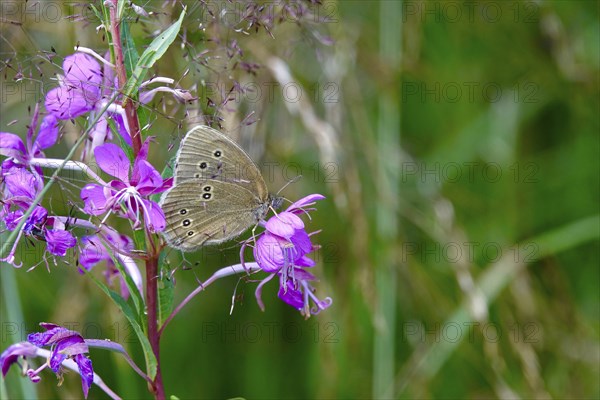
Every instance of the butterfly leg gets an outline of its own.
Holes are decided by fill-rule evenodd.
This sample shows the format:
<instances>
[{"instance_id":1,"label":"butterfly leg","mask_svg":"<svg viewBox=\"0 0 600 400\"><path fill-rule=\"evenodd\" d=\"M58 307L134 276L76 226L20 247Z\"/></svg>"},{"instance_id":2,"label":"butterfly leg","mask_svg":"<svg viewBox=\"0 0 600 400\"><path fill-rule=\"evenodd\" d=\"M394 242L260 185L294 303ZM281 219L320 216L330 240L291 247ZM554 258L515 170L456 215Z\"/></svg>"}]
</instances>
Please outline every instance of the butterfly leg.
<instances>
[{"instance_id":1,"label":"butterfly leg","mask_svg":"<svg viewBox=\"0 0 600 400\"><path fill-rule=\"evenodd\" d=\"M253 245L256 246L256 236L255 232L258 226L258 224L255 224L252 230L252 237Z\"/></svg>"}]
</instances>

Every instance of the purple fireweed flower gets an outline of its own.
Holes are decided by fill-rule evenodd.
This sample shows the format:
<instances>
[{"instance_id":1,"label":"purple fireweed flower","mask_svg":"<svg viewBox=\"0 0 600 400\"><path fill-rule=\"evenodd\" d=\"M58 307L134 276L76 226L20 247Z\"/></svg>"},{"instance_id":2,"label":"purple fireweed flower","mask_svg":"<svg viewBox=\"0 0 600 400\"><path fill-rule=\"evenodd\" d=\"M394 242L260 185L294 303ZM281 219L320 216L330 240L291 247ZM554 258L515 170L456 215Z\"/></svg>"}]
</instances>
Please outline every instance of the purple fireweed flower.
<instances>
[{"instance_id":1,"label":"purple fireweed flower","mask_svg":"<svg viewBox=\"0 0 600 400\"><path fill-rule=\"evenodd\" d=\"M0 219L6 226L7 230L14 230L22 219L26 211L30 206L43 185L39 176L26 169L17 167L12 167L6 171L2 171L2 188L3 200L0 206ZM24 235L44 241L47 245L46 250L54 256L65 256L67 249L75 246L76 240L70 232L66 231L64 223L59 219L49 215L44 207L37 205L32 213L25 222L8 256L1 259L17 267L22 266L14 263L16 247L22 235Z\"/></svg>"},{"instance_id":2,"label":"purple fireweed flower","mask_svg":"<svg viewBox=\"0 0 600 400\"><path fill-rule=\"evenodd\" d=\"M128 145L132 146L130 132L124 110L119 103L119 95L116 102L112 104L106 104L120 91L114 65L109 62L110 56L108 51L103 58L92 50L82 47L78 47L78 52L65 58L63 65L64 76L59 76L59 86L49 91L46 96L45 103L47 110L57 118L61 120L67 120L89 113L91 120L107 106L106 114L101 115L96 124L90 132L88 141L82 155L84 159L97 147L112 139L112 133L108 120L113 120L119 133ZM181 89L173 89L167 86L161 86L150 90L145 88L150 84L157 83L174 84L174 79L159 77L155 77L142 83L139 89L139 101L144 104L150 102L155 95L160 92L171 93L178 102L188 102L196 99L186 91ZM102 66L97 60L102 61Z\"/></svg>"},{"instance_id":3,"label":"purple fireweed flower","mask_svg":"<svg viewBox=\"0 0 600 400\"><path fill-rule=\"evenodd\" d=\"M35 139L33 137L36 130L39 113L39 108L37 104L27 134L26 142L24 143L22 139L15 134L7 132L0 132L0 155L8 157L2 164L1 170L6 171L14 166L24 167L28 165L30 159L43 156L42 150L49 148L56 143L58 135L58 126L56 118L51 114L46 115L43 119ZM38 167L37 173L41 175L41 171Z\"/></svg>"},{"instance_id":4,"label":"purple fireweed flower","mask_svg":"<svg viewBox=\"0 0 600 400\"><path fill-rule=\"evenodd\" d=\"M14 363L18 363L19 358L27 359L27 357L32 358L37 356L37 347L27 342L22 342L11 345L5 351L0 354L0 365L3 377L4 375L5 377L10 367ZM33 382L39 381L39 377L35 378L30 376Z\"/></svg>"},{"instance_id":5,"label":"purple fireweed flower","mask_svg":"<svg viewBox=\"0 0 600 400\"><path fill-rule=\"evenodd\" d=\"M64 230L64 225L62 225L62 228L45 229L45 238L47 242L47 251L53 255L64 257L68 249L74 247L76 244L76 240L74 236L68 231ZM53 219L53 221L59 221Z\"/></svg>"},{"instance_id":6,"label":"purple fireweed flower","mask_svg":"<svg viewBox=\"0 0 600 400\"><path fill-rule=\"evenodd\" d=\"M315 262L306 255L319 248L311 243L310 236L305 230L304 222L298 215L303 213L307 214L314 208L309 208L318 200L324 199L324 195L314 194L305 197L294 203L285 211L270 218L264 225L266 230L258 238L254 247L254 257L261 269L270 275L259 284L256 290L256 297L260 308L264 310L264 305L262 301L262 287L275 276L279 277L280 288L277 296L288 304L296 308L308 318L311 314L317 314L331 305L332 299L328 297L322 300L315 296L313 286L309 283L317 278L306 269L314 266ZM311 300L315 306L311 308Z\"/></svg>"},{"instance_id":7,"label":"purple fireweed flower","mask_svg":"<svg viewBox=\"0 0 600 400\"><path fill-rule=\"evenodd\" d=\"M73 359L78 366L82 381L82 387L85 399L87 397L89 389L93 381L94 375L91 360L84 354L89 352L88 346L83 338L79 333L51 323L39 323L47 331L38 333L33 333L28 336L27 340L32 344L39 347L50 346L52 351L48 364L53 371L57 374L62 374L61 365L68 358ZM35 371L36 375L41 371Z\"/></svg>"},{"instance_id":8,"label":"purple fireweed flower","mask_svg":"<svg viewBox=\"0 0 600 400\"><path fill-rule=\"evenodd\" d=\"M166 224L164 215L158 204L145 198L150 195L163 192L171 186L172 179L163 180L158 171L146 160L150 138L148 138L143 145L131 169L129 160L121 148L114 144L108 143L98 147L94 151L96 162L103 171L116 178L108 183L106 187L96 184L88 184L81 190L81 197L84 202L84 211L91 215L99 215L109 212L105 218L113 211L133 221L135 230L141 225L140 216L140 210L143 210L143 215L146 225L151 232L158 232L163 230Z\"/></svg>"},{"instance_id":9,"label":"purple fireweed flower","mask_svg":"<svg viewBox=\"0 0 600 400\"><path fill-rule=\"evenodd\" d=\"M16 205L26 209L31 203L38 193L43 187L43 183L40 176L24 168L14 166L9 169L2 172L1 178L3 198L3 206Z\"/></svg>"},{"instance_id":10,"label":"purple fireweed flower","mask_svg":"<svg viewBox=\"0 0 600 400\"><path fill-rule=\"evenodd\" d=\"M118 90L117 78L112 67L106 64L102 67L93 57L82 53L76 53L66 57L63 63L64 76L59 77L59 86L49 91L46 96L45 101L46 109L60 120L68 120L89 113L93 120L95 114L106 107L108 102ZM113 104L107 109L108 113L101 116L90 134L92 150L95 145L100 145L107 139L111 139L112 137L107 118L112 118L116 125L119 133L131 147L131 138L127 128L123 110L119 105Z\"/></svg>"},{"instance_id":11,"label":"purple fireweed flower","mask_svg":"<svg viewBox=\"0 0 600 400\"><path fill-rule=\"evenodd\" d=\"M124 278L116 267L110 254L106 247L107 245L112 251L114 256L120 259L121 263L140 291L142 290L142 279L141 274L134 260L128 256L134 248L133 240L127 236L105 228L99 234L82 238L79 259L79 263L85 270L90 271L94 266L103 261L106 261L106 268L104 272L105 279L110 283L118 279L122 297L127 299L129 295L129 291L125 282Z\"/></svg>"}]
</instances>

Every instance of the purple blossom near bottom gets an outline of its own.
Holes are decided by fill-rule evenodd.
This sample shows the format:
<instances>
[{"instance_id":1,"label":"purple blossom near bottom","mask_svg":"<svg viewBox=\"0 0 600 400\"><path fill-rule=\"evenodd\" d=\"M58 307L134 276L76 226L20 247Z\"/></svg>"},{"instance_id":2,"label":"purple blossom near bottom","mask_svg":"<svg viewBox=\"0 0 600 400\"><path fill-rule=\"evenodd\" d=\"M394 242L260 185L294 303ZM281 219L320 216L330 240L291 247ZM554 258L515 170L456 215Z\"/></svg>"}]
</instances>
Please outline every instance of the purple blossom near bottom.
<instances>
[{"instance_id":1,"label":"purple blossom near bottom","mask_svg":"<svg viewBox=\"0 0 600 400\"><path fill-rule=\"evenodd\" d=\"M77 365L82 381L82 388L85 398L87 398L89 390L94 379L94 373L91 360L84 354L89 352L88 346L83 338L79 333L51 323L39 323L47 331L28 335L28 342L22 342L9 346L0 356L0 365L3 377L6 375L11 365L18 362L20 358L26 359L38 356L38 348L48 346L52 347L49 359L41 366L37 370L29 369L25 372L32 382L36 383L41 380L39 373L49 366L57 375L62 376L62 363L68 359L72 359Z\"/></svg>"},{"instance_id":2,"label":"purple blossom near bottom","mask_svg":"<svg viewBox=\"0 0 600 400\"><path fill-rule=\"evenodd\" d=\"M51 254L64 257L66 255L67 249L74 247L76 243L76 240L70 232L64 230L58 229L47 229L45 233L45 237L47 242L47 249Z\"/></svg>"},{"instance_id":3,"label":"purple blossom near bottom","mask_svg":"<svg viewBox=\"0 0 600 400\"><path fill-rule=\"evenodd\" d=\"M257 240L253 251L255 259L262 270L270 274L258 286L255 293L259 307L264 311L264 304L262 300L262 289L264 285L275 277L279 277L279 286L278 297L286 303L297 309L307 318L312 314L316 314L332 305L332 300L329 296L322 300L314 294L315 290L311 283L317 279L308 269L314 266L315 262L306 255L319 248L310 241L310 235L306 232L304 223L298 215L314 210L311 206L318 200L324 199L324 195L314 194L305 197L292 204L287 210L272 217L264 224L266 229ZM244 247L251 241L247 241L242 248L242 254Z\"/></svg>"},{"instance_id":4,"label":"purple blossom near bottom","mask_svg":"<svg viewBox=\"0 0 600 400\"><path fill-rule=\"evenodd\" d=\"M18 362L19 358L21 357L25 359L29 357L30 358L34 358L37 354L37 347L27 342L21 342L12 345L8 347L5 351L0 354L0 365L1 371L3 376L6 376L11 365ZM31 379L35 382L39 381L39 379Z\"/></svg>"},{"instance_id":5,"label":"purple blossom near bottom","mask_svg":"<svg viewBox=\"0 0 600 400\"><path fill-rule=\"evenodd\" d=\"M73 359L78 366L82 381L82 387L85 399L93 381L94 374L91 360L83 354L90 352L83 338L78 332L69 330L61 326L49 323L40 323L40 325L47 330L44 332L29 334L27 340L32 344L39 347L52 346L52 353L49 362L50 368L56 373L60 375L62 362L69 358Z\"/></svg>"}]
</instances>

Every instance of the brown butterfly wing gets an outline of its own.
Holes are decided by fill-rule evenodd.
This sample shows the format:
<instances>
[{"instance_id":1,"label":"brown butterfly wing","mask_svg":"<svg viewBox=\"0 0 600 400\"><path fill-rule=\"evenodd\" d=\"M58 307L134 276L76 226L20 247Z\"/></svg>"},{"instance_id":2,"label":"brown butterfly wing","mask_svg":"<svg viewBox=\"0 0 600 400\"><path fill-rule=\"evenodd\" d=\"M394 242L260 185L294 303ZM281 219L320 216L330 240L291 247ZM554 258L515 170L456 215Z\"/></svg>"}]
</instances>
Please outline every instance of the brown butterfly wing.
<instances>
[{"instance_id":1,"label":"brown butterfly wing","mask_svg":"<svg viewBox=\"0 0 600 400\"><path fill-rule=\"evenodd\" d=\"M200 180L194 179L179 183L164 194L160 202L167 221L167 226L162 234L171 246L185 251L191 251L207 244L218 244L236 237L263 218L268 208L268 204L262 201L252 192L239 184L212 179Z\"/></svg>"},{"instance_id":2,"label":"brown butterfly wing","mask_svg":"<svg viewBox=\"0 0 600 400\"><path fill-rule=\"evenodd\" d=\"M253 193L259 198L266 201L268 194L268 190L258 168L244 150L230 138L217 130L207 126L197 126L189 132L183 140L178 153L175 169L175 184L195 179L205 180L210 179L233 183L248 190Z\"/></svg>"}]
</instances>

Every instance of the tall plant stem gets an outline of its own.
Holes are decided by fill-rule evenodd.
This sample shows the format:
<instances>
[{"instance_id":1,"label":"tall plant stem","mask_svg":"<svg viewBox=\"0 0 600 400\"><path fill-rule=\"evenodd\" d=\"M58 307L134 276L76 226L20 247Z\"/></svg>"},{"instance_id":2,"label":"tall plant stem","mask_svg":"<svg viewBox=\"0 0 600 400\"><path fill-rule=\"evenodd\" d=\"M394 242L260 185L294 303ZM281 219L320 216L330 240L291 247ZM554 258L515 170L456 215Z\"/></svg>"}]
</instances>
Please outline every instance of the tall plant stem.
<instances>
[{"instance_id":1,"label":"tall plant stem","mask_svg":"<svg viewBox=\"0 0 600 400\"><path fill-rule=\"evenodd\" d=\"M109 11L110 13L110 27L115 57L115 64L119 87L120 90L127 84L127 75L124 60L123 51L121 43L120 26L120 22L117 13L117 0L112 0ZM126 117L132 140L134 156L137 156L141 148L142 143L139 123L136 106L130 99L123 99L122 105L125 110Z\"/></svg>"},{"instance_id":2,"label":"tall plant stem","mask_svg":"<svg viewBox=\"0 0 600 400\"><path fill-rule=\"evenodd\" d=\"M165 395L160 366L160 337L158 331L157 309L158 303L157 299L158 293L157 283L158 267L158 254L154 251L150 251L148 260L146 258L146 290L145 295L148 327L147 332L151 347L157 362L157 372L150 389L153 393L156 399L160 400L165 399ZM119 16L117 14L117 0L112 0L110 4L110 27L115 57L116 72L120 90L127 84L127 72L125 66L121 41ZM129 99L124 99L122 105L124 107L129 128L132 139L134 157L138 155L142 143L138 117L135 103ZM147 246L150 248L155 246Z\"/></svg>"},{"instance_id":3,"label":"tall plant stem","mask_svg":"<svg viewBox=\"0 0 600 400\"><path fill-rule=\"evenodd\" d=\"M157 298L158 290L157 286L158 264L158 256L153 254L146 262L146 280L147 284L146 297L147 316L148 324L148 337L157 362L157 370L153 385L153 390L154 394L157 399L164 399L165 395L160 365L160 337L158 329L157 310L158 303Z\"/></svg>"}]
</instances>

